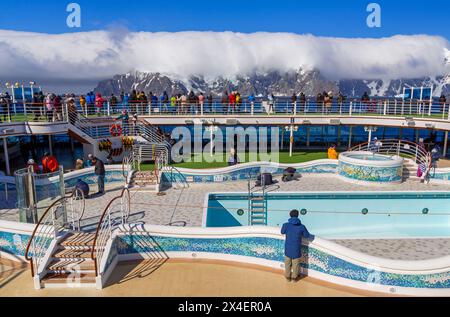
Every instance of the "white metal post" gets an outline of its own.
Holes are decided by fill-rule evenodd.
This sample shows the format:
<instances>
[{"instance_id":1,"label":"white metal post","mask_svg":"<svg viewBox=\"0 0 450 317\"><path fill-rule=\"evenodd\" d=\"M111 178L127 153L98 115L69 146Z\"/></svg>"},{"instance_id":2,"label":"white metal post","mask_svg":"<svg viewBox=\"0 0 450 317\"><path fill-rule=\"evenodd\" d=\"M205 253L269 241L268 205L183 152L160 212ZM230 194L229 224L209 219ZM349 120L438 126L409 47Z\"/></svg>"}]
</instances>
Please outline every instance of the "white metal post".
<instances>
[{"instance_id":1,"label":"white metal post","mask_svg":"<svg viewBox=\"0 0 450 317\"><path fill-rule=\"evenodd\" d=\"M369 127L368 132L368 143L369 145L372 139L372 129L373 128Z\"/></svg>"},{"instance_id":2,"label":"white metal post","mask_svg":"<svg viewBox=\"0 0 450 317\"><path fill-rule=\"evenodd\" d=\"M4 137L3 139L4 155L6 167L6 171L7 175L10 175L10 169L9 156L7 142L7 137ZM6 184L5 185L6 187Z\"/></svg>"},{"instance_id":3,"label":"white metal post","mask_svg":"<svg viewBox=\"0 0 450 317\"><path fill-rule=\"evenodd\" d=\"M214 138L213 127L215 126L210 126L210 140L211 138L210 147L210 156L213 157L214 142Z\"/></svg>"},{"instance_id":4,"label":"white metal post","mask_svg":"<svg viewBox=\"0 0 450 317\"><path fill-rule=\"evenodd\" d=\"M293 148L294 136L294 127L291 123L290 128L290 157L292 157Z\"/></svg>"},{"instance_id":5,"label":"white metal post","mask_svg":"<svg viewBox=\"0 0 450 317\"><path fill-rule=\"evenodd\" d=\"M25 93L24 86L22 83L22 100L24 111L25 118L27 115L26 104Z\"/></svg>"},{"instance_id":6,"label":"white metal post","mask_svg":"<svg viewBox=\"0 0 450 317\"><path fill-rule=\"evenodd\" d=\"M444 142L443 155L445 158L447 154L448 140L448 131L445 131Z\"/></svg>"},{"instance_id":7,"label":"white metal post","mask_svg":"<svg viewBox=\"0 0 450 317\"><path fill-rule=\"evenodd\" d=\"M54 156L53 155L53 151L52 140L52 135L50 135L48 136L49 144L49 149L50 155Z\"/></svg>"},{"instance_id":8,"label":"white metal post","mask_svg":"<svg viewBox=\"0 0 450 317\"><path fill-rule=\"evenodd\" d=\"M354 127L350 126L349 133L348 145L348 149L350 149L352 144L352 128Z\"/></svg>"}]
</instances>

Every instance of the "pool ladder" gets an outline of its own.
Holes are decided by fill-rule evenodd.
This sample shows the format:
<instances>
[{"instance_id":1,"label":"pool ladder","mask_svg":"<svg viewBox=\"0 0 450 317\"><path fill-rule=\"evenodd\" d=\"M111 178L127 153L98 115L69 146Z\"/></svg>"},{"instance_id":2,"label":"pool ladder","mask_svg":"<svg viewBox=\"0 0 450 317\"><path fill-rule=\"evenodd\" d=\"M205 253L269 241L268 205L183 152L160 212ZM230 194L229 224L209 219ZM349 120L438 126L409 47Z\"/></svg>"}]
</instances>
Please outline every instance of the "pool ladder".
<instances>
[{"instance_id":1,"label":"pool ladder","mask_svg":"<svg viewBox=\"0 0 450 317\"><path fill-rule=\"evenodd\" d=\"M248 200L249 204L249 223L251 226L258 225L267 225L267 199L266 194L265 185L261 184L261 190L256 190L252 189L250 185L250 180L249 182Z\"/></svg>"}]
</instances>

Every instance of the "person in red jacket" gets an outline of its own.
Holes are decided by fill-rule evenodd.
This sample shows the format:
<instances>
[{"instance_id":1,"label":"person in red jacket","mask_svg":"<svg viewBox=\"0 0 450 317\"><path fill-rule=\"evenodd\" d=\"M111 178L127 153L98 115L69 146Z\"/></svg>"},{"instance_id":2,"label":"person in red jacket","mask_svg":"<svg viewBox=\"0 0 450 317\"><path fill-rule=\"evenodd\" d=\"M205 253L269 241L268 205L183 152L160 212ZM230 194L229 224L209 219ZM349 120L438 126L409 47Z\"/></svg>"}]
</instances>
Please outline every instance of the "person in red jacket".
<instances>
[{"instance_id":1,"label":"person in red jacket","mask_svg":"<svg viewBox=\"0 0 450 317\"><path fill-rule=\"evenodd\" d=\"M56 158L53 156L52 156L47 152L46 152L42 160L42 170L44 174L56 172L59 168L59 165Z\"/></svg>"},{"instance_id":2,"label":"person in red jacket","mask_svg":"<svg viewBox=\"0 0 450 317\"><path fill-rule=\"evenodd\" d=\"M100 93L97 93L96 98L95 96L95 100L96 112L99 117L102 109L105 101L102 97Z\"/></svg>"},{"instance_id":3,"label":"person in red jacket","mask_svg":"<svg viewBox=\"0 0 450 317\"><path fill-rule=\"evenodd\" d=\"M234 92L232 92L229 96L229 111L230 113L230 109L233 114L235 110L236 99L236 96Z\"/></svg>"}]
</instances>

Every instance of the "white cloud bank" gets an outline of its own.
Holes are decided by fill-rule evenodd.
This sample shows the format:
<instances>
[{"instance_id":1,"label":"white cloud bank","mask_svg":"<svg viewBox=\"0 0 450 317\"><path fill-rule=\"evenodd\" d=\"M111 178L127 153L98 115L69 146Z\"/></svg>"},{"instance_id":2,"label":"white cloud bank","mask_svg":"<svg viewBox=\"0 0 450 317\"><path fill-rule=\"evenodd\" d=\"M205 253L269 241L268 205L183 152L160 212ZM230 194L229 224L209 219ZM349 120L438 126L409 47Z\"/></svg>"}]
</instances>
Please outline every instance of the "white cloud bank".
<instances>
[{"instance_id":1,"label":"white cloud bank","mask_svg":"<svg viewBox=\"0 0 450 317\"><path fill-rule=\"evenodd\" d=\"M301 67L309 69L316 68L329 78L337 79L400 78L414 78L443 75L446 71L444 67L444 57L450 45L447 39L437 36L418 35L412 36L396 36L379 39L357 38L353 39L320 37L285 33L259 33L247 34L228 32L192 32L164 33L99 31L53 35L47 34L0 30L0 74L2 78L8 77L60 79L73 79L77 80L106 78L133 70L149 72L159 72L183 79L191 75L200 75L210 78L221 76L229 78L254 72L265 72L273 70L286 71L297 70Z\"/></svg>"}]
</instances>

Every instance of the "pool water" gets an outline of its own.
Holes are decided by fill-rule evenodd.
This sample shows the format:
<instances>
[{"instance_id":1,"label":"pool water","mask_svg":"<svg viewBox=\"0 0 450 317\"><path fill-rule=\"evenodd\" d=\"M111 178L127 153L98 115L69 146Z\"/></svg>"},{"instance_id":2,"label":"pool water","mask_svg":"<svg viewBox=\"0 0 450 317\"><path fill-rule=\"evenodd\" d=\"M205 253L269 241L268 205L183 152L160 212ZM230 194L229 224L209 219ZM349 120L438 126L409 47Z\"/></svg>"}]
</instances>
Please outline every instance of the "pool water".
<instances>
[{"instance_id":1,"label":"pool water","mask_svg":"<svg viewBox=\"0 0 450 317\"><path fill-rule=\"evenodd\" d=\"M333 193L283 193L267 194L267 216L268 226L280 226L289 219L289 210L296 209L306 211L306 215L300 215L301 220L313 234L326 238L338 239L343 238L378 238L423 237L450 237L450 192L428 192L424 193L410 192L363 192L343 193L335 192ZM249 207L247 194L210 194L204 222L205 227L223 227L248 226L250 222L248 211Z\"/></svg>"},{"instance_id":2,"label":"pool water","mask_svg":"<svg viewBox=\"0 0 450 317\"><path fill-rule=\"evenodd\" d=\"M392 160L391 157L387 156L376 155L358 154L348 154L347 157L355 159L365 160L374 161L388 161Z\"/></svg>"}]
</instances>

